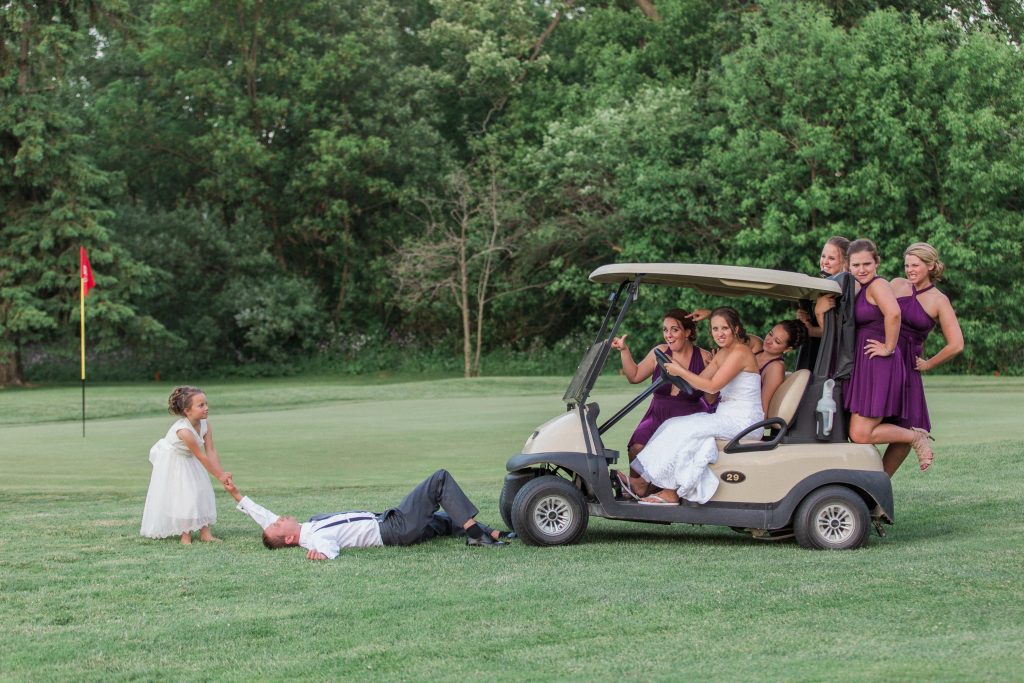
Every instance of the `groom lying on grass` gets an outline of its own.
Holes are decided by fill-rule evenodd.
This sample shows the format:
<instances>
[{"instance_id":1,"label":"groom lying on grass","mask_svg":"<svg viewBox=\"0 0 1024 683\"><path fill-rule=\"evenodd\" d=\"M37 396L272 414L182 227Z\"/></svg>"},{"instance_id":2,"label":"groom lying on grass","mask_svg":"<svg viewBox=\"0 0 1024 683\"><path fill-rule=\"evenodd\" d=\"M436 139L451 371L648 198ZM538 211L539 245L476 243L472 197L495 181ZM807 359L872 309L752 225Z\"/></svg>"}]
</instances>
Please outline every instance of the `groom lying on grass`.
<instances>
[{"instance_id":1,"label":"groom lying on grass","mask_svg":"<svg viewBox=\"0 0 1024 683\"><path fill-rule=\"evenodd\" d=\"M479 511L466 496L450 474L444 469L437 471L414 488L398 506L381 513L358 511L314 515L307 523L300 523L293 517L279 516L243 496L230 478L223 485L238 503L237 508L263 527L263 544L270 549L300 545L307 550L307 558L311 560L334 559L343 548L413 545L440 536L465 535L467 546L500 547L508 544L501 538L514 538L515 534L491 529L474 519Z\"/></svg>"}]
</instances>

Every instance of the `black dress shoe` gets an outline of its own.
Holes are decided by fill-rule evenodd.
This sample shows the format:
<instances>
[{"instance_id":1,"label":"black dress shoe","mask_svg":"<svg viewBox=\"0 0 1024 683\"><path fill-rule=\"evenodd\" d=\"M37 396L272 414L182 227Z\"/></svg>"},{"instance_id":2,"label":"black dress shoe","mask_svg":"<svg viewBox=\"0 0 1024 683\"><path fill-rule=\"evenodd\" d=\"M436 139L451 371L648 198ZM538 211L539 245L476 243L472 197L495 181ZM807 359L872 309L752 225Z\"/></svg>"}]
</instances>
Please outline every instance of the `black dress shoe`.
<instances>
[{"instance_id":1,"label":"black dress shoe","mask_svg":"<svg viewBox=\"0 0 1024 683\"><path fill-rule=\"evenodd\" d=\"M466 546L476 546L491 547L504 546L508 545L506 542L493 539L490 535L485 534L477 538L466 537Z\"/></svg>"}]
</instances>

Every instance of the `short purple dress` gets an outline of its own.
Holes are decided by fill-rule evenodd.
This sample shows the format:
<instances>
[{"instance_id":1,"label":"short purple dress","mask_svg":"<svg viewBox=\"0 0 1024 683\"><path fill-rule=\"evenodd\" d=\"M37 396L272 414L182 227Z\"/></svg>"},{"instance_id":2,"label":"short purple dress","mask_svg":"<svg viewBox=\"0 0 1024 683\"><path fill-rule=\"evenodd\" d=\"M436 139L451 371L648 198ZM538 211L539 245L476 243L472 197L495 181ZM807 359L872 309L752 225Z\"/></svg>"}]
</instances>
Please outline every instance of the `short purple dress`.
<instances>
[{"instance_id":1,"label":"short purple dress","mask_svg":"<svg viewBox=\"0 0 1024 683\"><path fill-rule=\"evenodd\" d=\"M897 298L902 315L899 350L905 374L905 387L902 410L898 422L899 426L907 428L918 427L930 431L931 425L925 397L921 374L916 368L915 358L923 356L924 342L936 324L917 300L917 295L931 289L934 284L919 291L912 284L912 295Z\"/></svg>"},{"instance_id":2,"label":"short purple dress","mask_svg":"<svg viewBox=\"0 0 1024 683\"><path fill-rule=\"evenodd\" d=\"M856 338L853 368L845 391L844 404L848 411L870 418L883 418L902 415L905 371L899 342L893 354L889 356L869 358L864 352L866 343L872 339L884 342L885 336L884 317L879 308L868 301L866 295L868 288L877 277L862 287L855 300L854 311L856 326Z\"/></svg>"},{"instance_id":3,"label":"short purple dress","mask_svg":"<svg viewBox=\"0 0 1024 683\"><path fill-rule=\"evenodd\" d=\"M708 411L706 405L702 400L704 393L696 390L692 396L681 392L673 397L671 393L673 385L667 382L654 391L649 408L630 438L627 448L635 444L647 444L654 433L663 422L670 418L684 416ZM694 346L688 369L697 375L705 369L701 349ZM661 377L661 367L657 365L650 381L655 382ZM670 347L666 352L669 357L673 355Z\"/></svg>"}]
</instances>

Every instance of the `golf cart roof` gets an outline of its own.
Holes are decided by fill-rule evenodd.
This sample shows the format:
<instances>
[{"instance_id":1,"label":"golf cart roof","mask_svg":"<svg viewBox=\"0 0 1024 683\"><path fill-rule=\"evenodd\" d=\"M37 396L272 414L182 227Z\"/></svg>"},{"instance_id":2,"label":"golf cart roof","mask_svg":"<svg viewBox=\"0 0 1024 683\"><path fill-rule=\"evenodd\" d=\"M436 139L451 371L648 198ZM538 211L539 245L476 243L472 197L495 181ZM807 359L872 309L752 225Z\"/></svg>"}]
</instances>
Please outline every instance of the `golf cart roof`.
<instances>
[{"instance_id":1,"label":"golf cart roof","mask_svg":"<svg viewBox=\"0 0 1024 683\"><path fill-rule=\"evenodd\" d=\"M591 273L590 280L598 283L615 284L641 277L641 282L648 284L693 288L706 295L731 297L750 295L797 301L814 299L821 294L842 294L841 286L834 280L785 271L747 267L700 264L670 263L626 263L601 266Z\"/></svg>"}]
</instances>

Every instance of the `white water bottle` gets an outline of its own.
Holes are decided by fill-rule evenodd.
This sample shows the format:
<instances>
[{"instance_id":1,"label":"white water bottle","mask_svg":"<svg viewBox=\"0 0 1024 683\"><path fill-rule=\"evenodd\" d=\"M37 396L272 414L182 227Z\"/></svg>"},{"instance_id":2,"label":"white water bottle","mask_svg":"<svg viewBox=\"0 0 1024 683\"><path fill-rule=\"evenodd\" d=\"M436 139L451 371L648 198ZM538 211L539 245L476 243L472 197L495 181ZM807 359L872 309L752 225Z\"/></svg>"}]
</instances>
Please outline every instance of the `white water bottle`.
<instances>
[{"instance_id":1,"label":"white water bottle","mask_svg":"<svg viewBox=\"0 0 1024 683\"><path fill-rule=\"evenodd\" d=\"M829 437L833 428L836 409L836 404L833 398L833 391L835 384L834 380L828 378L823 385L822 395L816 406L816 418L817 436L821 439L825 439Z\"/></svg>"}]
</instances>

